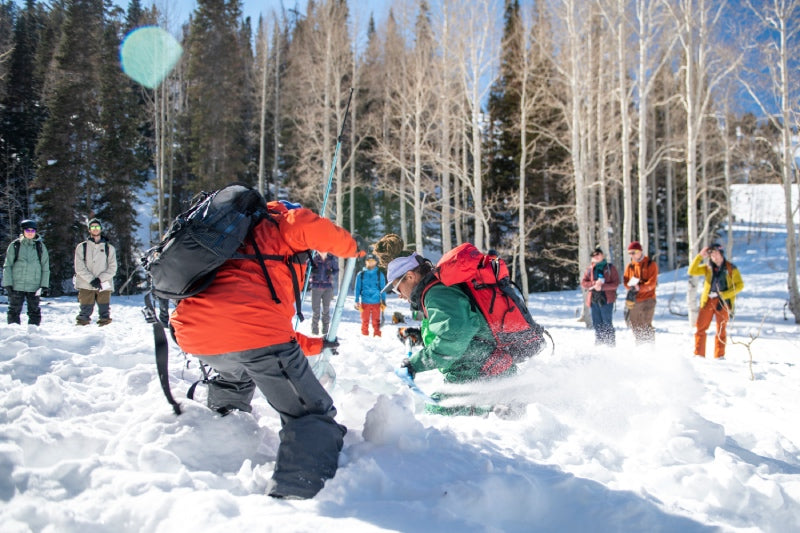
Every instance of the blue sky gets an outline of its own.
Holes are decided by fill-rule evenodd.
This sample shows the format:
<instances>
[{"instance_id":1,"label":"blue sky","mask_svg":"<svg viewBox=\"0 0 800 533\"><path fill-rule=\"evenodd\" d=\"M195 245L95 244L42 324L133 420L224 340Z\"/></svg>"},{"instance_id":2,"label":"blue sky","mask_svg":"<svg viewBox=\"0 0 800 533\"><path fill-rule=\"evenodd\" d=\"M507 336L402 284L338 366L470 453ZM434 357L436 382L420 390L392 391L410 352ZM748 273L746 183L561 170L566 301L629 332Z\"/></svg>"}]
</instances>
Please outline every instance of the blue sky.
<instances>
[{"instance_id":1,"label":"blue sky","mask_svg":"<svg viewBox=\"0 0 800 533\"><path fill-rule=\"evenodd\" d=\"M304 14L307 0L241 0L243 16L251 18L254 28L260 16L270 16L273 10L279 13L282 7L288 11L294 8ZM359 17L364 21L361 25L365 27L370 13L374 14L377 23L385 18L392 0L349 0L352 18ZM177 21L187 21L190 14L196 7L196 0L155 0L155 2L148 0L142 0L143 5L148 6L154 3L158 6L167 5ZM114 3L124 8L128 5L128 0L114 0Z\"/></svg>"}]
</instances>

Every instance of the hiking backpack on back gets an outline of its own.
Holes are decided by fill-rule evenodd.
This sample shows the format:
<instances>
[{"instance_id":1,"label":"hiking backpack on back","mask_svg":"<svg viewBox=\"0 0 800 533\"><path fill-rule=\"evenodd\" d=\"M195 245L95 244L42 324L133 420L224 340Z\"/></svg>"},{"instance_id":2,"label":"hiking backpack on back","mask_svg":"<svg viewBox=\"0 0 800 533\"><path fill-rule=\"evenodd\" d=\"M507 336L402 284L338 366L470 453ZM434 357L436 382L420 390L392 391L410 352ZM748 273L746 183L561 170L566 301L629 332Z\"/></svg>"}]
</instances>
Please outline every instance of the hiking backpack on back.
<instances>
[{"instance_id":1,"label":"hiking backpack on back","mask_svg":"<svg viewBox=\"0 0 800 533\"><path fill-rule=\"evenodd\" d=\"M446 253L437 264L435 273L438 281L448 286L457 286L468 295L473 305L485 318L496 341L496 347L481 371L487 375L495 375L503 372L515 362L520 362L539 353L545 346L544 336L547 332L535 322L523 300L521 293L510 279L508 269L504 260L493 255L484 254L470 243L464 243Z\"/></svg>"},{"instance_id":2,"label":"hiking backpack on back","mask_svg":"<svg viewBox=\"0 0 800 533\"><path fill-rule=\"evenodd\" d=\"M234 256L259 220L268 217L265 199L256 189L240 184L234 184L210 193L204 193L188 210L176 217L162 241L147 251L141 260L144 268L150 275L154 294L161 298L179 300L196 295L208 287L214 279L217 269L227 260Z\"/></svg>"}]
</instances>

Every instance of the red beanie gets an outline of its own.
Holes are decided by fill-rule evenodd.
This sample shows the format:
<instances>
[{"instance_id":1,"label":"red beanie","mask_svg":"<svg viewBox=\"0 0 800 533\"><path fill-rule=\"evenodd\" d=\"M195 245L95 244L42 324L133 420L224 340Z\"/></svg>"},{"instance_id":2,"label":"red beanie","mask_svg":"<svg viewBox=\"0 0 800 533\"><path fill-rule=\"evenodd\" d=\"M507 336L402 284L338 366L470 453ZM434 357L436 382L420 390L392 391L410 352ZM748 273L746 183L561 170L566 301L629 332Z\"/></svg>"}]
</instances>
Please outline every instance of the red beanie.
<instances>
[{"instance_id":1,"label":"red beanie","mask_svg":"<svg viewBox=\"0 0 800 533\"><path fill-rule=\"evenodd\" d=\"M637 250L642 251L643 249L641 245L638 241L634 241L629 244L629 245L627 249L628 251Z\"/></svg>"}]
</instances>

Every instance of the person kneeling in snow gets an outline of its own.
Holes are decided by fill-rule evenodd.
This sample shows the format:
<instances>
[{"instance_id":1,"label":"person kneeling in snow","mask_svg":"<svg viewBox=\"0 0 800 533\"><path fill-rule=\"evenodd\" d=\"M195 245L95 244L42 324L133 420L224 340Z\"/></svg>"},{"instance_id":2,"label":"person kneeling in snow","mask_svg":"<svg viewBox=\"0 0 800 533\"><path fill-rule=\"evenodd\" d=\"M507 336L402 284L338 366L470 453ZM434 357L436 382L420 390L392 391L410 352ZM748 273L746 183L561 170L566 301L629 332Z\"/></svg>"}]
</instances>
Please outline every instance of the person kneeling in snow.
<instances>
[{"instance_id":1,"label":"person kneeling in snow","mask_svg":"<svg viewBox=\"0 0 800 533\"><path fill-rule=\"evenodd\" d=\"M294 331L292 320L295 313L295 299L291 268L296 280L302 280L305 273L305 261L265 261L277 298L272 298L259 261L247 259L230 259L220 267L212 284L203 292L179 302L170 319L179 346L216 370L220 374L208 384L208 406L223 414L235 409L250 412L251 402L256 386L280 416L282 426L270 497L286 499L304 499L313 497L336 472L346 428L334 421L336 410L330 397L314 375L304 354L318 354L324 346L335 347L337 342L303 336ZM341 257L356 257L357 244L346 230L304 208L288 209L282 202L269 202L268 206L273 218L261 220L251 233L262 255L289 257L312 249L329 252ZM255 248L248 242L242 249L244 255L254 256Z\"/></svg>"},{"instance_id":2,"label":"person kneeling in snow","mask_svg":"<svg viewBox=\"0 0 800 533\"><path fill-rule=\"evenodd\" d=\"M468 296L459 287L443 285L436 279L432 263L415 253L408 256L396 258L389 263L387 275L389 282L383 290L391 290L409 302L412 311L420 311L424 308L427 313L421 324L421 336L424 347L409 358L404 360L401 366L407 368L412 378L419 372L438 369L448 383L463 383L490 378L481 371L495 348L495 341L489 326L480 312L474 309ZM475 406L469 405L444 407L437 404L426 404L426 412L442 414L459 415L485 414L493 410L492 406ZM511 365L508 369L494 377L508 376L516 373L516 365ZM434 393L432 397L438 400L444 399L446 394Z\"/></svg>"}]
</instances>

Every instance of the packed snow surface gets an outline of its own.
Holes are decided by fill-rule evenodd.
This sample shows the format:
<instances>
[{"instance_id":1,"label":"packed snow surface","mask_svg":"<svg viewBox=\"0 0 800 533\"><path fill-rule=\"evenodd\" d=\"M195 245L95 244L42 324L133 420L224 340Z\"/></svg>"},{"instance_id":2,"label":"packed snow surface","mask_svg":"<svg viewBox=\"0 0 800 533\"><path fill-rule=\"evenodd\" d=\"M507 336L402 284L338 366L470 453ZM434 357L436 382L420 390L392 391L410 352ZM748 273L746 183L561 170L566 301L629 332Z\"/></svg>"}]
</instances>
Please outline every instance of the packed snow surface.
<instances>
[{"instance_id":1,"label":"packed snow surface","mask_svg":"<svg viewBox=\"0 0 800 533\"><path fill-rule=\"evenodd\" d=\"M188 388L199 376L199 368L171 343L170 380L185 413L176 417L162 395L155 371L152 329L141 316L142 296L112 297L112 325L75 327L77 304L73 297L44 298L42 326L0 325L0 527L4 532L326 531L480 532L581 531L800 531L800 330L786 310L786 229L763 226L736 226L733 260L740 268L746 285L730 328L727 360L693 358L693 329L686 316L687 269L660 274L655 345L635 346L619 304L615 313L616 348L595 348L594 334L575 318L582 301L579 291L533 294L528 302L534 317L550 331L556 346L523 365L515 378L459 391L478 401L515 406L519 417L447 417L424 414L422 402L392 372L407 353L388 319L381 338L361 336L358 316L349 299L340 329L341 353L332 359L338 377L332 391L340 422L349 427L337 474L312 501L277 501L267 496L278 443L279 418L258 393L251 414L236 412L224 418L204 407L202 384L194 401L184 398ZM444 389L439 372L420 373L416 381L426 393ZM385 317L400 310L411 324L406 304L392 295ZM311 331L307 321L299 331Z\"/></svg>"}]
</instances>

